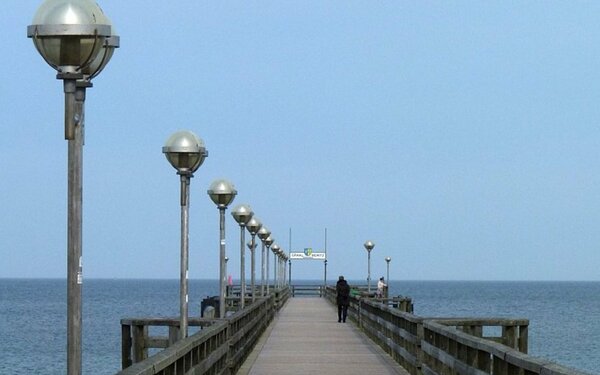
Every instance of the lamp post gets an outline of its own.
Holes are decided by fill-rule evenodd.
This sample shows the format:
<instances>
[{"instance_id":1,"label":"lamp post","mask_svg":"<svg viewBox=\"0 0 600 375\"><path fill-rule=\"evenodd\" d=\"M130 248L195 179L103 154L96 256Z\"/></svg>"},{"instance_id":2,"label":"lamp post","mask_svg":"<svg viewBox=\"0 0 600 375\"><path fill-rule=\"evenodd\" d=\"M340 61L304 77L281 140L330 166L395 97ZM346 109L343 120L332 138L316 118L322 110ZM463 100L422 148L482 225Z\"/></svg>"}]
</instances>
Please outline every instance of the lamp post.
<instances>
[{"instance_id":1,"label":"lamp post","mask_svg":"<svg viewBox=\"0 0 600 375\"><path fill-rule=\"evenodd\" d=\"M370 254L375 245L372 241L369 240L364 243L364 246L368 253L368 279L367 277L368 285L368 293L370 293L371 289L371 283L370 264Z\"/></svg>"},{"instance_id":2,"label":"lamp post","mask_svg":"<svg viewBox=\"0 0 600 375\"><path fill-rule=\"evenodd\" d=\"M225 274L227 274L227 265L229 260L228 256L225 256L224 260L225 262ZM229 295L227 287L226 288L226 293L225 297L228 297Z\"/></svg>"},{"instance_id":3,"label":"lamp post","mask_svg":"<svg viewBox=\"0 0 600 375\"><path fill-rule=\"evenodd\" d=\"M324 250L325 254L324 265L324 287L323 291L325 291L327 284L327 228L325 228L324 235Z\"/></svg>"},{"instance_id":4,"label":"lamp post","mask_svg":"<svg viewBox=\"0 0 600 375\"><path fill-rule=\"evenodd\" d=\"M276 289L278 285L278 267L279 265L277 261L278 257L278 254L280 250L280 246L276 243L274 243L271 247L271 251L273 252L273 256L274 262L273 260L274 285L274 289Z\"/></svg>"},{"instance_id":5,"label":"lamp post","mask_svg":"<svg viewBox=\"0 0 600 375\"><path fill-rule=\"evenodd\" d=\"M270 248L274 241L272 237L268 236L264 241L265 244L267 249L265 253L266 265L265 278L266 276L265 284L266 282L266 295L269 295L269 252Z\"/></svg>"},{"instance_id":6,"label":"lamp post","mask_svg":"<svg viewBox=\"0 0 600 375\"><path fill-rule=\"evenodd\" d=\"M225 228L225 212L230 203L233 201L237 193L233 185L229 181L222 179L214 181L210 186L207 192L210 198L217 206L219 210L220 222L220 271L219 275L220 285L220 296L219 300L220 316L221 318L225 317L225 305L226 289L225 285L226 271L225 265L226 251Z\"/></svg>"},{"instance_id":7,"label":"lamp post","mask_svg":"<svg viewBox=\"0 0 600 375\"><path fill-rule=\"evenodd\" d=\"M252 241L247 241L246 245L252 256L251 257L251 284L252 302L254 302L254 284L253 279L254 259L254 251L256 248L256 244L253 244Z\"/></svg>"},{"instance_id":8,"label":"lamp post","mask_svg":"<svg viewBox=\"0 0 600 375\"><path fill-rule=\"evenodd\" d=\"M278 249L275 255L276 259L277 269L277 275L276 282L277 288L280 288L281 284L281 276L282 272L281 267L281 256L282 250L280 249Z\"/></svg>"},{"instance_id":9,"label":"lamp post","mask_svg":"<svg viewBox=\"0 0 600 375\"><path fill-rule=\"evenodd\" d=\"M256 246L255 239L256 235L261 228L262 224L258 218L253 216L247 224L246 226L248 230L251 235L251 279L252 299L253 304L255 301L255 250Z\"/></svg>"},{"instance_id":10,"label":"lamp post","mask_svg":"<svg viewBox=\"0 0 600 375\"><path fill-rule=\"evenodd\" d=\"M391 259L391 257L387 256L385 259L385 260L387 264L387 268L386 281L389 286L389 266Z\"/></svg>"},{"instance_id":11,"label":"lamp post","mask_svg":"<svg viewBox=\"0 0 600 375\"><path fill-rule=\"evenodd\" d=\"M283 249L279 249L277 254L278 270L278 287L282 287L283 286L283 282L282 282L285 278L285 272L283 268L283 257L284 251Z\"/></svg>"},{"instance_id":12,"label":"lamp post","mask_svg":"<svg viewBox=\"0 0 600 375\"><path fill-rule=\"evenodd\" d=\"M264 297L265 295L265 277L266 271L265 267L266 247L266 242L265 242L271 233L267 227L263 225L259 230L257 234L262 243L261 250L261 296Z\"/></svg>"},{"instance_id":13,"label":"lamp post","mask_svg":"<svg viewBox=\"0 0 600 375\"><path fill-rule=\"evenodd\" d=\"M68 142L68 158L67 283L67 371L68 375L81 373L82 345L82 250L82 189L84 128L84 105L86 88L92 86L91 79L100 73L112 57L115 48L119 47L119 38L114 34L114 30L110 21L94 1L58 0L46 0L37 10L32 23L27 29L27 36L33 40L34 45L44 60L58 72L57 79L62 79L65 98L64 118L65 138Z\"/></svg>"},{"instance_id":14,"label":"lamp post","mask_svg":"<svg viewBox=\"0 0 600 375\"><path fill-rule=\"evenodd\" d=\"M240 309L244 309L245 305L245 248L244 250L245 242L245 229L246 225L250 220L254 214L250 206L243 204L235 206L231 213L233 217L240 226L240 295L240 304L239 302Z\"/></svg>"},{"instance_id":15,"label":"lamp post","mask_svg":"<svg viewBox=\"0 0 600 375\"><path fill-rule=\"evenodd\" d=\"M180 179L181 232L180 271L180 324L179 339L187 338L188 306L188 281L189 259L189 185L194 172L198 169L208 155L206 149L202 140L190 131L178 131L171 135L167 140L162 150L170 164L176 169Z\"/></svg>"}]
</instances>

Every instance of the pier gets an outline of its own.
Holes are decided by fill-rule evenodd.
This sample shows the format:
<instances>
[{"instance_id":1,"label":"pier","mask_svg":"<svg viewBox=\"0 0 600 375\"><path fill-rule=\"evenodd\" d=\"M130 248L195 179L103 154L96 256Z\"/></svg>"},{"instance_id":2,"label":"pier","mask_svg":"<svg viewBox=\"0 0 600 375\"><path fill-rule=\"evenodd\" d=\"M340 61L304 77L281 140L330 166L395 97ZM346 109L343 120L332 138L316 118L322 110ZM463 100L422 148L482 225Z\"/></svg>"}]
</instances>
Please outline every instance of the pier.
<instances>
[{"instance_id":1,"label":"pier","mask_svg":"<svg viewBox=\"0 0 600 375\"><path fill-rule=\"evenodd\" d=\"M177 341L179 319L126 318L122 320L122 375L235 374L297 374L317 372L331 374L396 374L429 375L463 374L476 375L587 375L583 372L527 355L529 320L519 318L425 318L413 314L413 302L409 297L376 298L359 287L354 287L346 323L338 323L335 302L335 287L284 286L236 311L235 298L228 301L229 316L220 320L207 317L190 319L190 326L200 326L200 330L186 339ZM168 334L164 336L153 335L152 330L159 326L168 327ZM149 355L156 348L161 349L157 354Z\"/></svg>"},{"instance_id":2,"label":"pier","mask_svg":"<svg viewBox=\"0 0 600 375\"><path fill-rule=\"evenodd\" d=\"M405 370L379 347L374 345L353 323L337 323L337 309L323 298L292 298L281 311L238 372L241 375L278 374L304 374L311 373L336 374L399 374L408 375L409 373Z\"/></svg>"}]
</instances>

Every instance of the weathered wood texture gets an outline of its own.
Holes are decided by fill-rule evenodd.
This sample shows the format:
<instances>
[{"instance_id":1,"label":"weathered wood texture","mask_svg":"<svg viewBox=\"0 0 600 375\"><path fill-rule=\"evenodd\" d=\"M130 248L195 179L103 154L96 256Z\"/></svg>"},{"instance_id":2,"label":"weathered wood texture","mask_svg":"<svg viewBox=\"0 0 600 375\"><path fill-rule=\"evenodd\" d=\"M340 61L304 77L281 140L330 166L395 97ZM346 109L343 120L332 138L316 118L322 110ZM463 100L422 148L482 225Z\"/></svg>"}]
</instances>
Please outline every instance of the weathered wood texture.
<instances>
[{"instance_id":1,"label":"weathered wood texture","mask_svg":"<svg viewBox=\"0 0 600 375\"><path fill-rule=\"evenodd\" d=\"M412 314L413 307L411 298L400 297L377 299L355 288L349 308L349 318L396 362L413 375L590 375L527 355L528 335L528 319L482 318L424 318ZM235 374L254 347L277 311L281 309L291 294L290 288L280 288L270 297L260 298L253 304L225 319L190 319L190 325L200 325L204 327L201 331L184 340L174 343L177 337L178 319L122 319L123 349L123 366L137 362L118 374L125 375ZM295 316L295 322L279 332L279 340L271 347L281 355L286 355L280 347L286 339L291 339L295 336L325 341L331 336L311 318L313 313L305 311ZM281 372L287 368L283 363L262 372L257 370L251 374L307 373L316 363L309 358L316 354L310 344L290 355L304 357L302 372ZM153 337L148 335L149 327L154 325L169 326L169 337ZM335 287L328 287L322 290L327 300L335 305ZM152 347L167 348L146 360L147 349ZM372 371L355 363L354 369L360 368L361 373L383 373ZM314 298L303 302L308 304L324 300ZM332 325L337 326L333 311ZM328 351L335 344L329 343Z\"/></svg>"},{"instance_id":2,"label":"weathered wood texture","mask_svg":"<svg viewBox=\"0 0 600 375\"><path fill-rule=\"evenodd\" d=\"M312 297L322 297L324 294L324 287L320 285L290 285L292 298L293 297L307 296Z\"/></svg>"},{"instance_id":3,"label":"weathered wood texture","mask_svg":"<svg viewBox=\"0 0 600 375\"><path fill-rule=\"evenodd\" d=\"M199 332L185 339L172 343L177 337L179 322L178 318L166 319L157 319L147 318L122 320L122 360L124 369L118 375L173 375L196 374L235 374L242 362L251 351L259 337L272 320L275 312L283 306L289 297L289 288L285 287L277 290L268 297L258 298L255 303L249 305L243 310L223 319L190 319L189 324L203 327ZM148 335L148 327L152 325L169 326L169 337L153 337ZM166 348L160 352L146 359L149 348Z\"/></svg>"},{"instance_id":4,"label":"weathered wood texture","mask_svg":"<svg viewBox=\"0 0 600 375\"><path fill-rule=\"evenodd\" d=\"M526 341L520 340L520 336L523 332L523 320L507 321L502 324L505 337L491 339L474 336L452 326L448 326L448 320L444 319L438 322L434 318L423 321L424 334L421 346L423 353L422 373L428 375L464 374L483 375L487 374L502 375L536 375L586 375L584 372L561 366L548 360L532 357L518 350Z\"/></svg>"},{"instance_id":5,"label":"weathered wood texture","mask_svg":"<svg viewBox=\"0 0 600 375\"><path fill-rule=\"evenodd\" d=\"M343 375L386 374L410 375L359 331L354 324L338 323L337 309L322 298L310 297L308 298L293 298L278 314L268 331L240 369L237 375L286 375L309 374Z\"/></svg>"},{"instance_id":6,"label":"weathered wood texture","mask_svg":"<svg viewBox=\"0 0 600 375\"><path fill-rule=\"evenodd\" d=\"M405 311L412 310L412 303L404 305L404 309L391 308L387 302L358 295L351 298L349 317L372 339L413 375L454 375L458 374L473 375L589 375L574 369L567 368L554 363L527 355L529 321L525 319L482 318L424 318ZM485 327L500 327L501 336L485 335ZM335 305L335 288L327 287L326 298Z\"/></svg>"}]
</instances>

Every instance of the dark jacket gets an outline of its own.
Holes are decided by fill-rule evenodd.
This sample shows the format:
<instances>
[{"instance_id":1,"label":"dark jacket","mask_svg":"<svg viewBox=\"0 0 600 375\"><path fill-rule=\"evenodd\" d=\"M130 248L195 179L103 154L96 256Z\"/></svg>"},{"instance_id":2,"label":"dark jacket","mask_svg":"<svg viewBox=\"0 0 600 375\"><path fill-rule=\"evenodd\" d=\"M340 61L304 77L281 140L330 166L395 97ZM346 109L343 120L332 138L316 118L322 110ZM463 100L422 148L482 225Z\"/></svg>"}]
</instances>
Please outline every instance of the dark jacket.
<instances>
[{"instance_id":1,"label":"dark jacket","mask_svg":"<svg viewBox=\"0 0 600 375\"><path fill-rule=\"evenodd\" d=\"M349 305L350 288L346 280L339 280L336 285L337 298L337 304L340 305Z\"/></svg>"}]
</instances>

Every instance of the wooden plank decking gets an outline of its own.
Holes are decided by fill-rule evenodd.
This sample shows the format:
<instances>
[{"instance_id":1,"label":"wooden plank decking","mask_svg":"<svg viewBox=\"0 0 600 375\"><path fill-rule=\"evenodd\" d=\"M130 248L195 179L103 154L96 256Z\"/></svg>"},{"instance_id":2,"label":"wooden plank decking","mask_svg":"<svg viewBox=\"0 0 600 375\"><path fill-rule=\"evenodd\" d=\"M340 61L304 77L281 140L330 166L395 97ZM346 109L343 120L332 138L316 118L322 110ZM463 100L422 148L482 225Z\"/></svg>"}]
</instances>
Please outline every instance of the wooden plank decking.
<instances>
[{"instance_id":1,"label":"wooden plank decking","mask_svg":"<svg viewBox=\"0 0 600 375\"><path fill-rule=\"evenodd\" d=\"M237 374L248 375L301 374L320 373L329 375L344 374L394 374L409 375L406 371L395 362L375 344L359 331L357 327L349 321L345 323L337 323L337 310L323 298L292 298L280 312Z\"/></svg>"}]
</instances>

